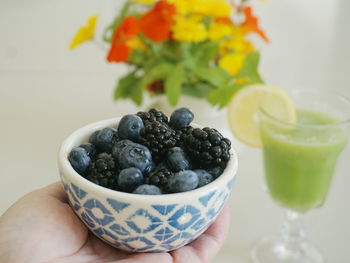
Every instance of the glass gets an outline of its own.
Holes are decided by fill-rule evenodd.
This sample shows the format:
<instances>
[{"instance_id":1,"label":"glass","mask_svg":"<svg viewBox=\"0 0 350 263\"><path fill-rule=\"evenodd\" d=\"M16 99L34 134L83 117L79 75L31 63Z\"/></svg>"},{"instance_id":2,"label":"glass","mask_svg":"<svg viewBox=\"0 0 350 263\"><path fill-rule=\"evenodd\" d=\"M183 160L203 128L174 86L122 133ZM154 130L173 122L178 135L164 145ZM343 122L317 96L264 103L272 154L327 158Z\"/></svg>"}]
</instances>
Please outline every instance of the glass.
<instances>
[{"instance_id":1,"label":"glass","mask_svg":"<svg viewBox=\"0 0 350 263\"><path fill-rule=\"evenodd\" d=\"M306 212L312 209L321 207L325 201L339 157L346 145L350 134L350 100L330 92L326 92L318 90L301 90L292 92L291 96L297 109L297 123L289 123L278 120L271 116L261 108L259 112L259 122L261 138L263 143L263 152L265 172L265 179L270 195L276 202L287 210L287 216L285 221L281 226L276 234L262 239L254 248L252 252L252 258L255 263L273 263L277 262L292 263L317 263L325 261L318 249L306 240L305 233L300 217Z\"/></svg>"}]
</instances>

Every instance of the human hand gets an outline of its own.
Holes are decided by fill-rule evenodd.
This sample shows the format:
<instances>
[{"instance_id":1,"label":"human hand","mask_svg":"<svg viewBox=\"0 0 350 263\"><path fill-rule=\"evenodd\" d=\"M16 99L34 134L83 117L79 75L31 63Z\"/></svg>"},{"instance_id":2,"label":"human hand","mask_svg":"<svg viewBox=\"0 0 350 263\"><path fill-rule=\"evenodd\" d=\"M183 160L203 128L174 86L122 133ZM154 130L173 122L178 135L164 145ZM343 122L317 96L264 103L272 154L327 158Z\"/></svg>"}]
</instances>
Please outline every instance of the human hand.
<instances>
[{"instance_id":1,"label":"human hand","mask_svg":"<svg viewBox=\"0 0 350 263\"><path fill-rule=\"evenodd\" d=\"M191 243L179 249L166 253L140 253L130 254L119 250L108 245L90 233L86 227L75 214L68 204L65 193L60 183L55 183L26 195L19 200L0 217L0 263L83 263L87 262L110 263L152 263L156 262L167 263L203 263L211 261L218 252L224 241L229 228L229 215L227 206L210 228L197 239Z\"/></svg>"}]
</instances>

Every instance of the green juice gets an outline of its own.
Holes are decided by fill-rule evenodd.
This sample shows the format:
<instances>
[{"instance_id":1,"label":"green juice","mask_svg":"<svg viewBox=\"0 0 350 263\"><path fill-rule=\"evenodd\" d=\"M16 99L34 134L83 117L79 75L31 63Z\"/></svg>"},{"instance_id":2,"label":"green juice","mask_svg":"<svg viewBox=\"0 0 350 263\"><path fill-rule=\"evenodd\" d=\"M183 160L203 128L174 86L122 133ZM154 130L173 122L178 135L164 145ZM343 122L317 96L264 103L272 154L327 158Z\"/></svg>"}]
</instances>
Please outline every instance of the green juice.
<instances>
[{"instance_id":1,"label":"green juice","mask_svg":"<svg viewBox=\"0 0 350 263\"><path fill-rule=\"evenodd\" d=\"M321 206L326 198L329 187L331 183L337 160L346 143L346 134L345 129L337 125L323 126L315 127L316 125L333 124L338 122L338 120L328 115L318 112L302 110L298 110L298 124L308 125L312 125L313 128L307 128L297 125L288 127L270 123L269 121L261 120L261 135L264 147L263 147L266 181L272 197L283 206L301 212L306 211L312 208Z\"/></svg>"}]
</instances>

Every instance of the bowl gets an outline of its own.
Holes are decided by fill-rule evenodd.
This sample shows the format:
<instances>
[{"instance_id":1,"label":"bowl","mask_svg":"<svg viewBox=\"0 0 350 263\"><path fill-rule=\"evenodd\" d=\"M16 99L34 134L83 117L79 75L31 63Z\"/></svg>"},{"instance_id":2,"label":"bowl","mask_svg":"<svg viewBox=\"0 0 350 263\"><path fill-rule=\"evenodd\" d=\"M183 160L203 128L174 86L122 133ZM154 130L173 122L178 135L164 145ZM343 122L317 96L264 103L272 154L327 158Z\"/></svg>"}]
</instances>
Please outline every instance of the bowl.
<instances>
[{"instance_id":1,"label":"bowl","mask_svg":"<svg viewBox=\"0 0 350 263\"><path fill-rule=\"evenodd\" d=\"M215 220L227 201L233 186L237 170L237 156L233 149L230 153L231 158L223 174L206 186L188 192L159 195L140 195L115 191L102 187L91 182L80 175L73 169L68 160L68 154L75 147L87 141L90 136L94 131L107 127L117 128L120 118L116 118L96 122L79 129L72 133L63 143L59 151L58 162L61 179L70 204L74 211L90 230L98 237L112 246L128 252L164 252L174 250L187 244L202 234Z\"/></svg>"}]
</instances>

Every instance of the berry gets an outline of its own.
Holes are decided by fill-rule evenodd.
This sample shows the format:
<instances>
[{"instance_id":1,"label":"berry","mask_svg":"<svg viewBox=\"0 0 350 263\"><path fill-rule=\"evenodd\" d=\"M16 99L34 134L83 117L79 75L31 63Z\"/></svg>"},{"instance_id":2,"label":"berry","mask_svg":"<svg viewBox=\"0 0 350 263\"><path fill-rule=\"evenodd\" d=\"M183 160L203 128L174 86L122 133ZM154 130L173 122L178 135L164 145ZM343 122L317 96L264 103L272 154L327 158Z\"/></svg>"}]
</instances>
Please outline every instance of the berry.
<instances>
[{"instance_id":1,"label":"berry","mask_svg":"<svg viewBox=\"0 0 350 263\"><path fill-rule=\"evenodd\" d=\"M138 169L134 167L130 167L130 168L123 169L120 173L118 179L118 184L121 189L128 192L131 192L144 182L144 178L142 172Z\"/></svg>"},{"instance_id":2,"label":"berry","mask_svg":"<svg viewBox=\"0 0 350 263\"><path fill-rule=\"evenodd\" d=\"M164 167L157 167L154 171L150 172L146 177L145 181L148 185L149 184L157 186L162 189L165 189L168 182L168 178L172 175L172 172L168 169Z\"/></svg>"},{"instance_id":3,"label":"berry","mask_svg":"<svg viewBox=\"0 0 350 263\"><path fill-rule=\"evenodd\" d=\"M139 142L147 147L151 150L153 158L157 162L161 160L165 157L168 150L176 145L175 131L165 124L157 121L148 123L144 128L141 129Z\"/></svg>"},{"instance_id":4,"label":"berry","mask_svg":"<svg viewBox=\"0 0 350 263\"><path fill-rule=\"evenodd\" d=\"M105 152L110 153L114 144L115 144L118 139L117 131L111 128L105 128L98 132L96 139L96 148L101 152Z\"/></svg>"},{"instance_id":5,"label":"berry","mask_svg":"<svg viewBox=\"0 0 350 263\"><path fill-rule=\"evenodd\" d=\"M222 173L223 173L224 169L218 166L213 166L215 167L211 167L207 168L207 171L215 178L219 177Z\"/></svg>"},{"instance_id":6,"label":"berry","mask_svg":"<svg viewBox=\"0 0 350 263\"><path fill-rule=\"evenodd\" d=\"M84 148L78 147L77 147L73 149L72 150L69 154L68 159L74 170L78 173L82 175L86 172L90 164L91 160L87 152Z\"/></svg>"},{"instance_id":7,"label":"berry","mask_svg":"<svg viewBox=\"0 0 350 263\"><path fill-rule=\"evenodd\" d=\"M184 151L179 147L173 147L168 151L167 160L167 164L170 169L175 172L178 172L184 170L189 170L190 168L190 163Z\"/></svg>"},{"instance_id":8,"label":"berry","mask_svg":"<svg viewBox=\"0 0 350 263\"><path fill-rule=\"evenodd\" d=\"M119 158L120 154L125 147L129 145L134 145L135 143L131 141L126 139L127 140L123 140L119 141L113 146L112 151L112 155L117 161Z\"/></svg>"},{"instance_id":9,"label":"berry","mask_svg":"<svg viewBox=\"0 0 350 263\"><path fill-rule=\"evenodd\" d=\"M86 151L90 158L94 158L94 157L96 153L96 147L91 143L85 143L83 144L82 144L78 147L84 148Z\"/></svg>"},{"instance_id":10,"label":"berry","mask_svg":"<svg viewBox=\"0 0 350 263\"><path fill-rule=\"evenodd\" d=\"M131 167L135 167L141 170L142 174L144 172L149 172L152 168L153 164L152 161L152 157L151 153L148 148L143 145L132 143L134 144L130 144L126 145L120 153L118 159L119 164L123 169Z\"/></svg>"},{"instance_id":11,"label":"berry","mask_svg":"<svg viewBox=\"0 0 350 263\"><path fill-rule=\"evenodd\" d=\"M213 181L213 176L205 170L199 169L193 171L198 175L198 187L201 187L208 184Z\"/></svg>"},{"instance_id":12,"label":"berry","mask_svg":"<svg viewBox=\"0 0 350 263\"><path fill-rule=\"evenodd\" d=\"M140 117L145 125L146 125L152 122L156 121L167 124L168 122L168 117L163 113L155 109L151 109L147 112L138 112L136 115Z\"/></svg>"},{"instance_id":13,"label":"berry","mask_svg":"<svg viewBox=\"0 0 350 263\"><path fill-rule=\"evenodd\" d=\"M153 195L158 195L162 194L161 190L158 187L154 185L152 185L144 184L139 186L132 192L136 194Z\"/></svg>"},{"instance_id":14,"label":"berry","mask_svg":"<svg viewBox=\"0 0 350 263\"><path fill-rule=\"evenodd\" d=\"M199 129L201 128L196 128L187 135L186 134L184 143L186 152L194 163L201 168L207 168L213 166L219 166L224 169L226 165L230 158L230 154L229 151L231 147L231 143L228 139L223 137L217 130L209 128Z\"/></svg>"},{"instance_id":15,"label":"berry","mask_svg":"<svg viewBox=\"0 0 350 263\"><path fill-rule=\"evenodd\" d=\"M190 170L186 170L178 173L174 174L169 177L167 187L170 191L175 193L178 192L183 192L192 190L198 187L198 177L196 173Z\"/></svg>"},{"instance_id":16,"label":"berry","mask_svg":"<svg viewBox=\"0 0 350 263\"><path fill-rule=\"evenodd\" d=\"M117 187L117 181L119 172L119 168L115 162L113 157L109 154L105 153L100 153L93 162L91 162L86 178L87 179L101 186L112 189L116 189Z\"/></svg>"},{"instance_id":17,"label":"berry","mask_svg":"<svg viewBox=\"0 0 350 263\"><path fill-rule=\"evenodd\" d=\"M97 142L97 136L100 131L101 130L96 130L98 131L93 132L90 137L89 139L89 143L90 143L96 146Z\"/></svg>"},{"instance_id":18,"label":"berry","mask_svg":"<svg viewBox=\"0 0 350 263\"><path fill-rule=\"evenodd\" d=\"M128 139L133 141L137 141L139 137L140 133L140 131L144 126L142 119L138 116L134 115L125 115L120 121L118 127L118 134L121 139Z\"/></svg>"},{"instance_id":19,"label":"berry","mask_svg":"<svg viewBox=\"0 0 350 263\"><path fill-rule=\"evenodd\" d=\"M175 130L176 134L175 133L175 138L177 142L176 145L184 149L185 147L184 145L185 137L191 133L194 129L192 126L188 126L178 129Z\"/></svg>"},{"instance_id":20,"label":"berry","mask_svg":"<svg viewBox=\"0 0 350 263\"><path fill-rule=\"evenodd\" d=\"M177 129L179 129L190 125L194 118L194 114L187 108L182 108L175 110L171 115L169 125L174 128Z\"/></svg>"}]
</instances>

